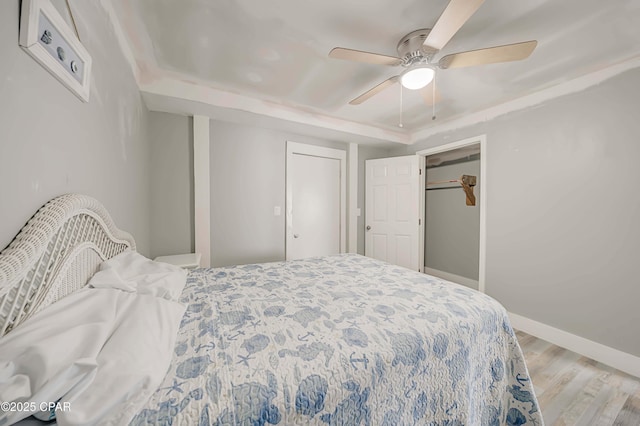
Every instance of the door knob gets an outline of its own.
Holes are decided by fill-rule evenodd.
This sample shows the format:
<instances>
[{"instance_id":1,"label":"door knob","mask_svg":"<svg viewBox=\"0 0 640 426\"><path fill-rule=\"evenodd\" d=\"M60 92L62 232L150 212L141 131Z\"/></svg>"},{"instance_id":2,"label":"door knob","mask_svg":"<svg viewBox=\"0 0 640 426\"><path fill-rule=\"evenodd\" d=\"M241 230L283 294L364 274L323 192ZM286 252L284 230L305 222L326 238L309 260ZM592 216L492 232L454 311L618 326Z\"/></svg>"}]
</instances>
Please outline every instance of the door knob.
<instances>
[{"instance_id":1,"label":"door knob","mask_svg":"<svg viewBox=\"0 0 640 426\"><path fill-rule=\"evenodd\" d=\"M295 239L299 238L299 234L293 234L293 236Z\"/></svg>"},{"instance_id":2,"label":"door knob","mask_svg":"<svg viewBox=\"0 0 640 426\"><path fill-rule=\"evenodd\" d=\"M371 230L371 226L369 225L367 225L366 228L367 231Z\"/></svg>"}]
</instances>

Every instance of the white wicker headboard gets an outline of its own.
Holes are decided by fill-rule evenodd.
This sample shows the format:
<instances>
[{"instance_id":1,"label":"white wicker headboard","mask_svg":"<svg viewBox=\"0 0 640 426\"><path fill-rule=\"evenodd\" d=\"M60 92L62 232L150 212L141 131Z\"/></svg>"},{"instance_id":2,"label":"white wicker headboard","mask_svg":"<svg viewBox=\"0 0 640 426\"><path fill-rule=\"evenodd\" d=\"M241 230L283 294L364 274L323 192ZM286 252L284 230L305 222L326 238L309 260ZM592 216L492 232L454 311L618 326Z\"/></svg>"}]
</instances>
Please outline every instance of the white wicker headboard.
<instances>
[{"instance_id":1,"label":"white wicker headboard","mask_svg":"<svg viewBox=\"0 0 640 426\"><path fill-rule=\"evenodd\" d=\"M27 318L42 309L85 285L88 280L96 271L100 263L128 249L135 249L135 242L131 235L116 228L106 209L96 200L87 196L76 194L68 194L54 198L37 211L9 245L0 254L0 336L4 335Z\"/></svg>"}]
</instances>

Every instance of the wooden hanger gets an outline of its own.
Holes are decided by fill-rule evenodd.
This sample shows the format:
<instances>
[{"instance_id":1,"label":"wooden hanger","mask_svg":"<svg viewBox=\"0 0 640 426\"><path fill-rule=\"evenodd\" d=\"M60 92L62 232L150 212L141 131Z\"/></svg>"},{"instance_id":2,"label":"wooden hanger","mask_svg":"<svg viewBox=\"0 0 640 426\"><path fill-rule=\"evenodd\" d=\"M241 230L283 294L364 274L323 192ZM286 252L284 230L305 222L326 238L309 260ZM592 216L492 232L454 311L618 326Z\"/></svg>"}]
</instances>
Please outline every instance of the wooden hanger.
<instances>
[{"instance_id":1,"label":"wooden hanger","mask_svg":"<svg viewBox=\"0 0 640 426\"><path fill-rule=\"evenodd\" d=\"M475 196L473 192L473 187L476 186L476 176L462 175L460 182L464 191L466 195L466 206L476 206L476 201Z\"/></svg>"}]
</instances>

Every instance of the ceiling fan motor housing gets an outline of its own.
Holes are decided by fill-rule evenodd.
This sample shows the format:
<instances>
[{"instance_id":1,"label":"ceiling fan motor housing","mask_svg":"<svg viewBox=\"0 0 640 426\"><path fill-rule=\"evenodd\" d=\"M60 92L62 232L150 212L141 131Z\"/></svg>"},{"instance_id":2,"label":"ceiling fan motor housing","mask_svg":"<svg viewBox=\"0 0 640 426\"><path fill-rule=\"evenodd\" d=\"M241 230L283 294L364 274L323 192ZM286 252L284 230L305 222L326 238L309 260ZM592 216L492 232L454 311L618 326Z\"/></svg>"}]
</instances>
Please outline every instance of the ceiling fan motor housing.
<instances>
[{"instance_id":1,"label":"ceiling fan motor housing","mask_svg":"<svg viewBox=\"0 0 640 426\"><path fill-rule=\"evenodd\" d=\"M397 49L399 56L402 60L402 66L407 67L417 64L427 64L437 51L437 50L424 45L424 42L431 31L431 29L421 29L412 32L404 36L397 45Z\"/></svg>"}]
</instances>

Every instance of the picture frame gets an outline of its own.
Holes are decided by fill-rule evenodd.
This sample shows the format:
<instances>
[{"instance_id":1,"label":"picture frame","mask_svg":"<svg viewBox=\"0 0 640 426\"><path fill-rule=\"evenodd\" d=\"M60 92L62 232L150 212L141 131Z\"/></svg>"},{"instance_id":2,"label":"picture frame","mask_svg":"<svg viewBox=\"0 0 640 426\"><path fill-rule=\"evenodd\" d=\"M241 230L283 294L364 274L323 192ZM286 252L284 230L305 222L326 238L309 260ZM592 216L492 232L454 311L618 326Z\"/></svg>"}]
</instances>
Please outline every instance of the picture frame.
<instances>
[{"instance_id":1,"label":"picture frame","mask_svg":"<svg viewBox=\"0 0 640 426\"><path fill-rule=\"evenodd\" d=\"M80 99L84 102L88 102L90 97L91 56L81 43L64 19L49 0L22 0L19 44L23 49Z\"/></svg>"}]
</instances>

